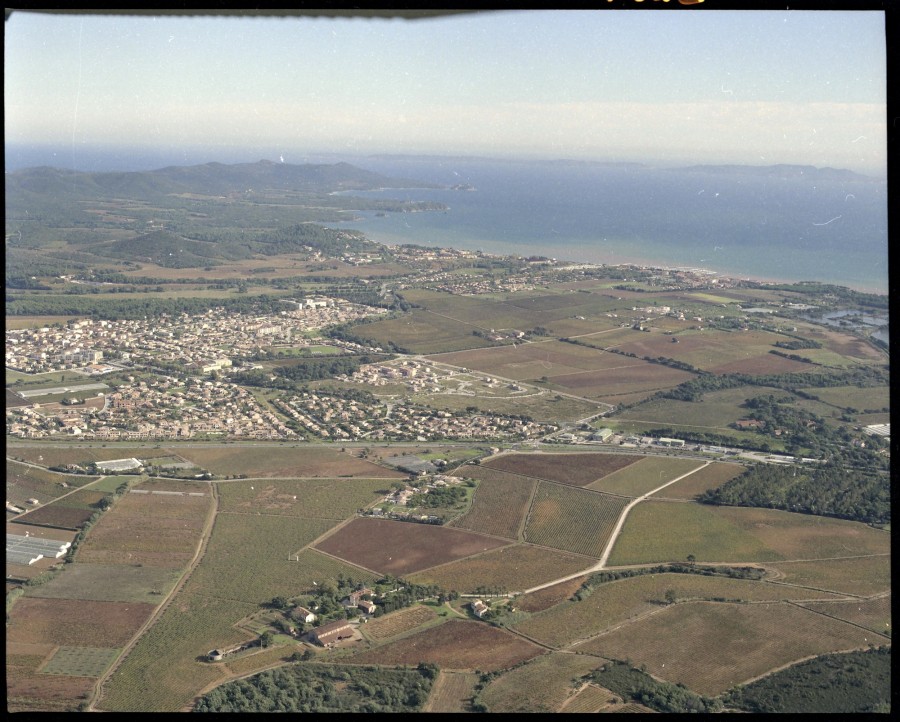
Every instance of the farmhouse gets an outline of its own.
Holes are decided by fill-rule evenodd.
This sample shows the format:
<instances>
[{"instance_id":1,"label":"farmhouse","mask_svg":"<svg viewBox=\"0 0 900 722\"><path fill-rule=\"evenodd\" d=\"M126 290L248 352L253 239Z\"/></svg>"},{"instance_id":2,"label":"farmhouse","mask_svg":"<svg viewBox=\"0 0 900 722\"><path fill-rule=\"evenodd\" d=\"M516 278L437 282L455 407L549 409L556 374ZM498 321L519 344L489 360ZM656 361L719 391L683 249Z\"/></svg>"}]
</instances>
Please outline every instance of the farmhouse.
<instances>
[{"instance_id":1,"label":"farmhouse","mask_svg":"<svg viewBox=\"0 0 900 722\"><path fill-rule=\"evenodd\" d=\"M307 623L315 621L316 617L314 613L302 606L298 606L292 611L292 616L295 620Z\"/></svg>"},{"instance_id":2,"label":"farmhouse","mask_svg":"<svg viewBox=\"0 0 900 722\"><path fill-rule=\"evenodd\" d=\"M353 627L347 620L338 620L337 621L325 624L312 630L308 635L310 640L323 646L327 646L335 643L342 639L351 637L353 633Z\"/></svg>"},{"instance_id":3,"label":"farmhouse","mask_svg":"<svg viewBox=\"0 0 900 722\"><path fill-rule=\"evenodd\" d=\"M363 589L357 590L352 592L341 601L342 605L349 608L357 607L361 606L362 597L367 595L370 596L374 595L375 591L364 587Z\"/></svg>"},{"instance_id":4,"label":"farmhouse","mask_svg":"<svg viewBox=\"0 0 900 722\"><path fill-rule=\"evenodd\" d=\"M375 611L377 606L374 602L367 600L359 600L357 607L367 614L373 614Z\"/></svg>"},{"instance_id":5,"label":"farmhouse","mask_svg":"<svg viewBox=\"0 0 900 722\"><path fill-rule=\"evenodd\" d=\"M482 600L478 599L471 602L470 606L472 610L476 617L482 618L485 613L490 609Z\"/></svg>"}]
</instances>

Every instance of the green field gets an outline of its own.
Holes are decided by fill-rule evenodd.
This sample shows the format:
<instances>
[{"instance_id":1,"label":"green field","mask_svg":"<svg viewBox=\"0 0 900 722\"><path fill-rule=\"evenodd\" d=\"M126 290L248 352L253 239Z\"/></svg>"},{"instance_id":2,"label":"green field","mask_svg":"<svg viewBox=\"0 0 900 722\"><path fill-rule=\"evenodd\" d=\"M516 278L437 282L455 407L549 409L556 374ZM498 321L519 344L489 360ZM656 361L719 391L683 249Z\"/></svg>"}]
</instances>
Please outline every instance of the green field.
<instances>
[{"instance_id":1,"label":"green field","mask_svg":"<svg viewBox=\"0 0 900 722\"><path fill-rule=\"evenodd\" d=\"M645 457L635 463L618 470L590 484L585 488L619 495L634 497L640 496L684 474L700 468L704 462L693 459L681 459L669 457Z\"/></svg>"},{"instance_id":2,"label":"green field","mask_svg":"<svg viewBox=\"0 0 900 722\"><path fill-rule=\"evenodd\" d=\"M555 713L579 682L580 678L603 664L604 660L594 657L556 653L552 653L537 658L491 681L478 697L490 713Z\"/></svg>"},{"instance_id":3,"label":"green field","mask_svg":"<svg viewBox=\"0 0 900 722\"><path fill-rule=\"evenodd\" d=\"M489 346L493 343L473 334L473 331L485 331L482 326L459 321L449 317L422 310L415 310L409 314L397 318L367 323L353 327L353 332L377 346L385 346L390 342L413 353L437 353Z\"/></svg>"},{"instance_id":4,"label":"green field","mask_svg":"<svg viewBox=\"0 0 900 722\"><path fill-rule=\"evenodd\" d=\"M100 677L120 654L121 649L61 646L46 665L41 670L42 674L63 675L85 677Z\"/></svg>"},{"instance_id":5,"label":"green field","mask_svg":"<svg viewBox=\"0 0 900 722\"><path fill-rule=\"evenodd\" d=\"M718 514L720 510L691 503L644 501L632 509L616 542L609 559L610 566L667 562L682 562L691 554L700 562L725 561L729 562L776 561L785 558L735 522Z\"/></svg>"},{"instance_id":6,"label":"green field","mask_svg":"<svg viewBox=\"0 0 900 722\"><path fill-rule=\"evenodd\" d=\"M50 581L29 589L29 596L45 598L80 599L80 600L138 602L153 604L159 604L181 575L183 570L125 564L94 564L77 562L66 566L63 573L57 575Z\"/></svg>"},{"instance_id":7,"label":"green field","mask_svg":"<svg viewBox=\"0 0 900 722\"><path fill-rule=\"evenodd\" d=\"M887 592L891 590L891 555L885 553L870 557L811 561L783 562L772 565L773 569L784 575L783 582L856 595L869 595Z\"/></svg>"},{"instance_id":8,"label":"green field","mask_svg":"<svg viewBox=\"0 0 900 722\"><path fill-rule=\"evenodd\" d=\"M836 596L824 592L812 593L807 589L772 584L767 582L742 580L693 574L664 573L638 576L598 585L590 595L580 601L567 601L535 614L525 621L514 625L514 629L553 647L567 647L611 629L627 620L635 621L660 608L665 602L666 592L671 589L678 600L719 598L759 602L816 597L833 600ZM628 629L637 629L641 625L631 624Z\"/></svg>"},{"instance_id":9,"label":"green field","mask_svg":"<svg viewBox=\"0 0 900 722\"><path fill-rule=\"evenodd\" d=\"M297 480L269 479L245 480L237 482L220 482L217 486L219 497L219 513L228 513L280 515L308 518L317 518L341 520L355 513L358 509L368 506L390 490L389 482L384 479L303 479Z\"/></svg>"}]
</instances>

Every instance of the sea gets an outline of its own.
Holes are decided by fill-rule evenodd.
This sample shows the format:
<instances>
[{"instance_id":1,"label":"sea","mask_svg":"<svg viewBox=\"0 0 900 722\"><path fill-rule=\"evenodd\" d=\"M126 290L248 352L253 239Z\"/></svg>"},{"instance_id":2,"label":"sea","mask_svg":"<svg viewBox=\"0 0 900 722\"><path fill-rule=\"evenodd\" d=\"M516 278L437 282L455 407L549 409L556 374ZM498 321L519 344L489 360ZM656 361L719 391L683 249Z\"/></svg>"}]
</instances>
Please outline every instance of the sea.
<instances>
[{"instance_id":1,"label":"sea","mask_svg":"<svg viewBox=\"0 0 900 722\"><path fill-rule=\"evenodd\" d=\"M7 147L6 170L41 165L100 171L150 170L168 165L250 162L263 159L293 163L345 162L392 177L441 185L436 189L409 188L382 190L353 194L413 201L437 201L448 207L445 211L382 214L366 212L343 226L364 232L371 239L388 245L407 244L452 247L502 255L541 256L578 263L637 264L654 267L699 269L726 277L777 282L817 281L880 294L888 293L887 182L879 179L807 170L766 174L740 167L683 169L634 164L434 156L303 154L245 150L173 149L170 153L95 149L61 150Z\"/></svg>"}]
</instances>

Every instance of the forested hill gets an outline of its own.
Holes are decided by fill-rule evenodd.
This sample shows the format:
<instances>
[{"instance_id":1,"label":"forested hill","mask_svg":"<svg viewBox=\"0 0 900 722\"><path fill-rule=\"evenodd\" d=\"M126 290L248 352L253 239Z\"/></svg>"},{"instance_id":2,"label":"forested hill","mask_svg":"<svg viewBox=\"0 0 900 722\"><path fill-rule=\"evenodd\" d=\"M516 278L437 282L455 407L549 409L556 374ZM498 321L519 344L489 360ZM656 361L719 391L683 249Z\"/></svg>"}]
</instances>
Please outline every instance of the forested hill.
<instances>
[{"instance_id":1,"label":"forested hill","mask_svg":"<svg viewBox=\"0 0 900 722\"><path fill-rule=\"evenodd\" d=\"M111 197L144 198L151 196L191 193L206 195L224 195L251 191L274 190L321 193L342 190L368 190L382 188L434 187L419 181L390 178L346 163L298 165L261 160L257 162L229 165L214 163L183 167L175 166L145 172L83 172L47 167L30 168L6 174L7 205L30 197L52 195L71 198L102 198Z\"/></svg>"},{"instance_id":2,"label":"forested hill","mask_svg":"<svg viewBox=\"0 0 900 722\"><path fill-rule=\"evenodd\" d=\"M707 491L697 499L703 503L734 506L754 506L849 519L874 524L885 524L891 522L890 474L855 470L836 463L801 469L794 465L759 464L716 489Z\"/></svg>"}]
</instances>

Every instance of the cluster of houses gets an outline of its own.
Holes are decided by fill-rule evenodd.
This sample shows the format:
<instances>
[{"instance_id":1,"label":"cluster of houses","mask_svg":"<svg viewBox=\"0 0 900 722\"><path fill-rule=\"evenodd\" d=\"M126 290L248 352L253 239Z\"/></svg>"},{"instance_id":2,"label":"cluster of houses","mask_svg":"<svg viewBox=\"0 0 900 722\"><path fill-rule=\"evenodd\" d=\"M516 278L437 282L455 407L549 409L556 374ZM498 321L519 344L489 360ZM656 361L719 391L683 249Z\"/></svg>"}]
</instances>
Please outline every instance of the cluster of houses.
<instances>
[{"instance_id":1,"label":"cluster of houses","mask_svg":"<svg viewBox=\"0 0 900 722\"><path fill-rule=\"evenodd\" d=\"M447 439L491 439L508 438L517 439L538 437L556 430L555 426L513 418L481 414L456 415L450 412L421 407L404 402L389 404L377 402L350 401L323 393L304 392L275 400L273 404L313 436L329 440L410 440L425 441Z\"/></svg>"},{"instance_id":2,"label":"cluster of houses","mask_svg":"<svg viewBox=\"0 0 900 722\"><path fill-rule=\"evenodd\" d=\"M138 363L162 362L180 365L186 373L205 373L226 368L232 364L225 356L225 350L232 355L254 355L280 344L304 345L304 332L386 313L386 309L354 304L342 299L311 297L285 303L286 309L278 314L249 314L230 311L220 307L198 314L181 314L176 316L137 320L95 321L87 319L37 328L6 331L6 367L27 373L40 373L89 366L107 357Z\"/></svg>"}]
</instances>

